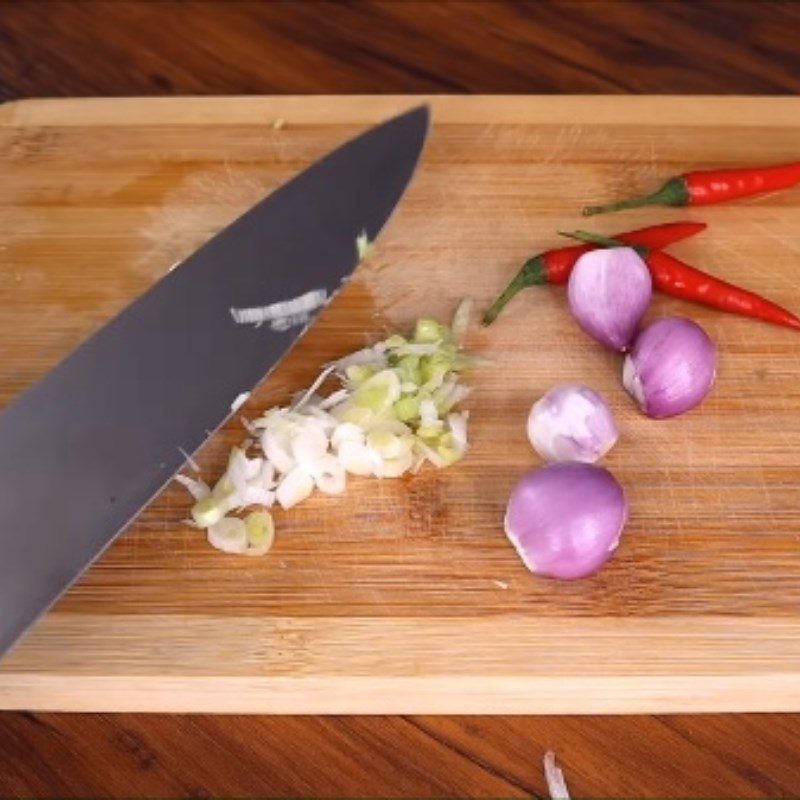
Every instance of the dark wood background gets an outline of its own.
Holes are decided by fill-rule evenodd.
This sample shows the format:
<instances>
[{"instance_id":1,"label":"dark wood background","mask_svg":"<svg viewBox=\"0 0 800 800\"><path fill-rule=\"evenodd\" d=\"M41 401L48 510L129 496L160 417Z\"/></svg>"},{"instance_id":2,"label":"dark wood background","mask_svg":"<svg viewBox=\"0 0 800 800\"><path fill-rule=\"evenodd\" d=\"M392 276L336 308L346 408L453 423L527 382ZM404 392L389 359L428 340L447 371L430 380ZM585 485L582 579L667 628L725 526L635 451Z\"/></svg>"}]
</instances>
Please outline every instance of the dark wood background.
<instances>
[{"instance_id":1,"label":"dark wood background","mask_svg":"<svg viewBox=\"0 0 800 800\"><path fill-rule=\"evenodd\" d=\"M234 0L211 2L93 0L0 0L0 91L3 97L170 94L487 92L492 93L794 93L800 91L800 3L794 1L730 0L474 2L241 2Z\"/></svg>"},{"instance_id":2,"label":"dark wood background","mask_svg":"<svg viewBox=\"0 0 800 800\"><path fill-rule=\"evenodd\" d=\"M800 91L800 1L666 0L659 2L265 2L121 2L0 0L0 97L255 93L413 93L417 92L794 94ZM555 749L576 797L800 797L800 716L786 715L531 718L343 717L320 718L29 714L0 713L0 796L75 797L212 796L363 797L524 796L545 794L540 759L547 748Z\"/></svg>"}]
</instances>

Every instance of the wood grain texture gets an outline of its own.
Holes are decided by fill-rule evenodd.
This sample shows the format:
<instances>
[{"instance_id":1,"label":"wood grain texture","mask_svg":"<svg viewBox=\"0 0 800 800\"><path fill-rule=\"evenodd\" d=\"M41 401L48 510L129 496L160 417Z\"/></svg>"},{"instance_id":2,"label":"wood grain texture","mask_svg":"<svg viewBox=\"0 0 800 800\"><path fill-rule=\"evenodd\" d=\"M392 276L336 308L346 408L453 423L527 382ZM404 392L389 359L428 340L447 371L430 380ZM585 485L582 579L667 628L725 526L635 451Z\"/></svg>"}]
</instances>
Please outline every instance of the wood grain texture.
<instances>
[{"instance_id":1,"label":"wood grain texture","mask_svg":"<svg viewBox=\"0 0 800 800\"><path fill-rule=\"evenodd\" d=\"M210 550L201 536L182 524L188 504L180 488L169 488L0 667L0 704L5 708L310 712L578 712L800 709L800 559L794 442L800 434L800 372L795 333L659 298L651 314L689 313L709 330L722 351L719 384L701 411L661 424L640 417L619 387L619 360L589 343L571 322L559 290L542 289L520 298L495 328L471 332L468 346L495 361L474 379L473 449L463 465L394 482L354 481L345 497L318 497L288 514L277 514L278 542L268 558L243 562ZM218 99L212 100L30 101L0 108L0 133L5 179L0 189L0 303L0 400L5 402L52 366L92 330L253 201L364 125L410 105L410 98ZM553 231L584 224L575 213L585 202L655 185L666 175L705 164L781 161L796 157L800 104L796 99L434 98L434 128L420 172L374 256L247 406L245 413L282 401L316 375L319 365L425 313L446 316L466 290L485 306L525 257L558 241ZM591 580L566 584L534 578L524 570L501 531L508 488L535 463L521 423L532 400L554 382L584 381L607 394L622 426L622 440L607 462L629 491L634 514L613 563ZM650 209L596 222L604 232L687 215L710 221L710 231L675 251L735 282L758 286L777 301L797 305L798 193L789 192L701 213ZM236 421L209 443L199 460L212 474L244 432Z\"/></svg>"},{"instance_id":2,"label":"wood grain texture","mask_svg":"<svg viewBox=\"0 0 800 800\"><path fill-rule=\"evenodd\" d=\"M624 0L536 0L525 2L395 2L224 2L48 0L14 0L0 4L0 97L106 95L478 92L545 93L797 93L800 89L800 58L796 45L800 32L800 10L795 2L717 0L628 2Z\"/></svg>"},{"instance_id":3,"label":"wood grain texture","mask_svg":"<svg viewBox=\"0 0 800 800\"><path fill-rule=\"evenodd\" d=\"M574 797L612 798L616 797L769 798L796 796L800 780L796 754L800 743L800 721L797 717L721 715L701 717L491 717L269 717L11 714L0 715L0 793L5 797L422 797L547 797L541 766L544 751L554 749Z\"/></svg>"}]
</instances>

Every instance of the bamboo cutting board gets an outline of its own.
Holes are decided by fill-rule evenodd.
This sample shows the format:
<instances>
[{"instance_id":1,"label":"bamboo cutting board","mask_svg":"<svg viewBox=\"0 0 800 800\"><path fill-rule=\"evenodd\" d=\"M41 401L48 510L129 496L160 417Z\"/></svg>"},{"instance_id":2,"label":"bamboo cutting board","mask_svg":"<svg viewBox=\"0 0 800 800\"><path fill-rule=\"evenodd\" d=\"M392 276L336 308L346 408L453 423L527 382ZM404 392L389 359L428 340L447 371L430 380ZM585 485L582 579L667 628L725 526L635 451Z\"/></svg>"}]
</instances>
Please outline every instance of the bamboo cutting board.
<instances>
[{"instance_id":1,"label":"bamboo cutting board","mask_svg":"<svg viewBox=\"0 0 800 800\"><path fill-rule=\"evenodd\" d=\"M620 387L620 360L589 341L569 319L562 289L539 288L518 299L493 329L472 331L468 347L495 361L473 379L471 453L459 466L397 481L353 480L345 496L315 498L277 520L278 542L263 560L219 554L185 523L188 501L181 487L168 488L0 665L0 707L20 709L260 712L530 712L569 713L800 709L800 359L797 333L658 298L650 314L688 313L709 331L721 351L718 386L702 410L659 423L640 417ZM700 211L646 210L586 221L578 215L583 204L656 188L664 178L691 168L790 161L800 157L800 99L447 97L432 99L434 126L420 171L371 260L243 410L253 414L312 382L321 364L407 324L420 313L446 317L465 294L483 308L527 256L559 242L556 231L584 226L609 233L663 220L704 219L711 225L706 234L674 247L677 256L800 308L800 190ZM270 190L356 132L418 102L418 97L32 100L0 107L0 403L6 403L197 246ZM629 492L633 514L616 556L598 576L572 584L527 574L501 530L505 503L514 481L539 462L524 438L524 421L529 404L551 384L580 380L607 395L618 417L623 437L606 462ZM214 475L243 430L235 420L199 454L202 467Z\"/></svg>"}]
</instances>

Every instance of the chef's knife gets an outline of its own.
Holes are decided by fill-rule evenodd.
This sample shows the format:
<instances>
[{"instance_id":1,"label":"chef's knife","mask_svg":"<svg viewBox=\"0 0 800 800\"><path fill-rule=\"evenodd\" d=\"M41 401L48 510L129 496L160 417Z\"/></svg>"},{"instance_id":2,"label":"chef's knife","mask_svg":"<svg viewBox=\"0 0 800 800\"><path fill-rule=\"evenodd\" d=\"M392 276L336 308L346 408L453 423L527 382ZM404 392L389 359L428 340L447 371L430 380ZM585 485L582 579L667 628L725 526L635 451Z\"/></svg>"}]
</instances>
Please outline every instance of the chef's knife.
<instances>
[{"instance_id":1,"label":"chef's knife","mask_svg":"<svg viewBox=\"0 0 800 800\"><path fill-rule=\"evenodd\" d=\"M256 385L272 369L304 331L320 306L335 294L358 264L356 237L375 238L398 203L417 164L428 127L428 110L424 106L391 120L346 143L268 196L205 244L83 344L0 414L0 654L4 653L112 541L184 463L184 453L192 453L230 416L233 400ZM259 326L244 323L249 314L231 309L257 308L285 302L285 315Z\"/></svg>"}]
</instances>

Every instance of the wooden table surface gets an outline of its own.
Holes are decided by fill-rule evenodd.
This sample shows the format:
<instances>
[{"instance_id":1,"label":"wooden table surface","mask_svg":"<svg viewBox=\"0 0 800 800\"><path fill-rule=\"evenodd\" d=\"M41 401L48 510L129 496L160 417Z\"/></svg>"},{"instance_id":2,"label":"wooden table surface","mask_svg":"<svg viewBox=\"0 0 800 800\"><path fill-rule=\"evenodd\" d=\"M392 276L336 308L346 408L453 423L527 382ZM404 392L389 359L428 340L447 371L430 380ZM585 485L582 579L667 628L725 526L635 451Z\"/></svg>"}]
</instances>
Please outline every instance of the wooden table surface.
<instances>
[{"instance_id":1,"label":"wooden table surface","mask_svg":"<svg viewBox=\"0 0 800 800\"><path fill-rule=\"evenodd\" d=\"M800 92L800 4L771 2L300 3L34 2L0 3L0 97L155 94L489 92L786 94ZM531 718L423 717L321 718L15 714L0 714L0 796L418 796L521 796L545 793L540 762L545 749L555 749L575 795L601 797L771 797L800 795L800 716L786 715Z\"/></svg>"}]
</instances>

